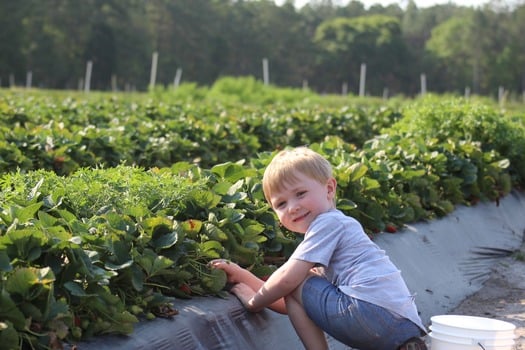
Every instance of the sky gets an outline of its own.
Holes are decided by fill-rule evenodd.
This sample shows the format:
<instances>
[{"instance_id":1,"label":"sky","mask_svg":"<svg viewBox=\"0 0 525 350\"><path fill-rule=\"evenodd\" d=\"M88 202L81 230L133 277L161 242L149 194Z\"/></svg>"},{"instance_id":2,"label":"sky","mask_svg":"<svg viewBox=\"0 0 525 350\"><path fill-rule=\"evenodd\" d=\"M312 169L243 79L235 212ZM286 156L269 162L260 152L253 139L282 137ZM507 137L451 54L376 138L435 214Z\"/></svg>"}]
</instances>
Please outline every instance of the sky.
<instances>
[{"instance_id":1,"label":"sky","mask_svg":"<svg viewBox=\"0 0 525 350\"><path fill-rule=\"evenodd\" d=\"M464 6L472 6L476 7L481 6L489 2L489 0L415 0L417 7L420 8L428 7L439 4L453 3L457 5ZM402 0L398 1L394 0L361 0L359 1L365 5L365 9L375 4L380 4L386 6L392 4L399 4L403 9L408 1L406 0ZM309 2L308 0L295 0L295 4L297 8L301 7L305 4ZM335 0L334 3L339 4L346 4L351 0ZM280 4L284 2L284 0L275 0L276 4Z\"/></svg>"}]
</instances>

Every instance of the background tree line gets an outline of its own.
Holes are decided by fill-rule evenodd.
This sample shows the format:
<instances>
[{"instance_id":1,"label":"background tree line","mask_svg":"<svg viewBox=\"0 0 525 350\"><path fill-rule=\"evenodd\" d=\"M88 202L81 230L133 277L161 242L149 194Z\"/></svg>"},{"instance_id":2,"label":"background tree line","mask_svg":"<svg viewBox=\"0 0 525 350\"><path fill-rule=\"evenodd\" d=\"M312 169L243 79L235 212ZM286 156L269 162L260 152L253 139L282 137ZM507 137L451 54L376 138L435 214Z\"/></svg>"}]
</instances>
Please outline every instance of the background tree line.
<instances>
[{"instance_id":1,"label":"background tree line","mask_svg":"<svg viewBox=\"0 0 525 350\"><path fill-rule=\"evenodd\" d=\"M511 7L497 0L477 9L449 4L420 9L410 0L406 7L376 5L366 9L360 1L352 1L344 6L337 6L330 0L317 0L297 10L291 0L280 6L269 0L249 1L233 0L0 0L0 86L25 85L27 74L31 72L33 86L58 89L76 89L85 74L87 60L93 62L91 88L105 91L112 88L146 90L149 84L152 52L158 52L157 84L173 84L177 69L183 69L182 81L210 86L218 77L250 75L262 80L262 59L268 58L271 83L280 86L300 87L307 84L310 89L323 93L340 93L342 85L347 84L349 93L357 93L361 63L367 66L366 92L371 95L381 95L388 89L389 94L415 95L420 91L420 75L425 73L429 91L463 93L467 87L474 93L494 96L500 86L521 97L525 84L525 0Z\"/></svg>"}]
</instances>

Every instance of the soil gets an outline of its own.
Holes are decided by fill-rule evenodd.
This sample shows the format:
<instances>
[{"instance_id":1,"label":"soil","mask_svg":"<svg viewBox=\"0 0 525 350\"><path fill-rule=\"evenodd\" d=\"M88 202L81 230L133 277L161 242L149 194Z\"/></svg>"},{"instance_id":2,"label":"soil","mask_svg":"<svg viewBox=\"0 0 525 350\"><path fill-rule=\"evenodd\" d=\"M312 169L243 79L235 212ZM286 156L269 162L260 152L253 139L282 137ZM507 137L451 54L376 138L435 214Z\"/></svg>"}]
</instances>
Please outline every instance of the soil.
<instances>
[{"instance_id":1,"label":"soil","mask_svg":"<svg viewBox=\"0 0 525 350\"><path fill-rule=\"evenodd\" d=\"M489 277L478 292L468 297L455 308L447 313L453 315L466 315L497 319L503 321L510 322L516 326L515 335L515 350L525 350L525 243L520 249L509 256L500 258L496 261ZM431 339L427 339L427 344L431 345Z\"/></svg>"}]
</instances>

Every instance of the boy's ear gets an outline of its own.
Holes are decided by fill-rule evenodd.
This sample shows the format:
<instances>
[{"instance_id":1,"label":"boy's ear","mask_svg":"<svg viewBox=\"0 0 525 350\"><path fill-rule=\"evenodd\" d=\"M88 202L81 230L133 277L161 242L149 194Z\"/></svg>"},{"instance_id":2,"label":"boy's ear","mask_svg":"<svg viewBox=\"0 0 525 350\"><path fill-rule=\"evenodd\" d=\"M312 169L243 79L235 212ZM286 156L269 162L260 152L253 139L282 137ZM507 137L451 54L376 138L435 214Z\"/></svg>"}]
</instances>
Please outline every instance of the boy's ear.
<instances>
[{"instance_id":1,"label":"boy's ear","mask_svg":"<svg viewBox=\"0 0 525 350\"><path fill-rule=\"evenodd\" d=\"M328 193L333 199L335 196L337 184L337 182L335 178L330 178L327 182L327 187Z\"/></svg>"}]
</instances>

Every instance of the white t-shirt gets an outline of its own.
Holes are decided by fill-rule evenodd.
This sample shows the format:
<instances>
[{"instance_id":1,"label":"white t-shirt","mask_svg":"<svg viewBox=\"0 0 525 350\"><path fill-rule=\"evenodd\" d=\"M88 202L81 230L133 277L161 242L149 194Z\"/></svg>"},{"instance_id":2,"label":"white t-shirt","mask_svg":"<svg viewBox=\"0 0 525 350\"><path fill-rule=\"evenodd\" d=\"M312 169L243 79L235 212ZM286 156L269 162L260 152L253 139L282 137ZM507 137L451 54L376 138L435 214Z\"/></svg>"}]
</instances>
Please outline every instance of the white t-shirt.
<instances>
[{"instance_id":1,"label":"white t-shirt","mask_svg":"<svg viewBox=\"0 0 525 350\"><path fill-rule=\"evenodd\" d=\"M313 221L305 234L304 239L298 246L290 258L306 261L319 265L325 278L347 295L382 307L410 320L426 332L418 313L414 300L414 296L410 293L400 272L385 253L367 236L359 222L353 218L345 215L336 208L320 215Z\"/></svg>"}]
</instances>

